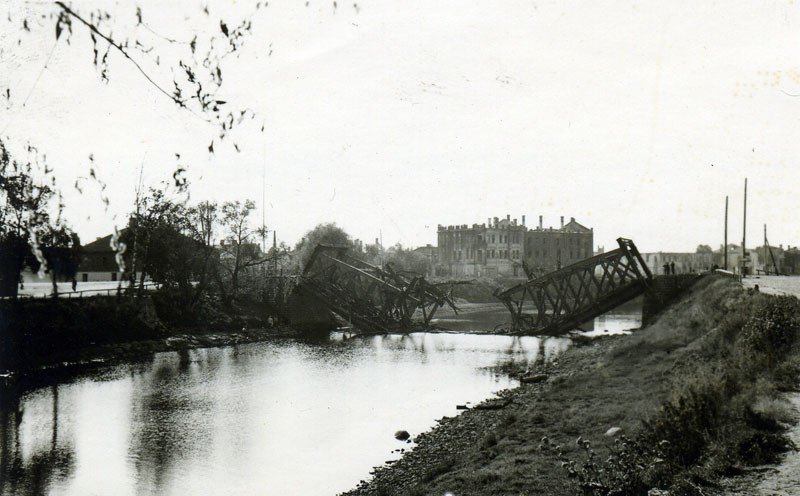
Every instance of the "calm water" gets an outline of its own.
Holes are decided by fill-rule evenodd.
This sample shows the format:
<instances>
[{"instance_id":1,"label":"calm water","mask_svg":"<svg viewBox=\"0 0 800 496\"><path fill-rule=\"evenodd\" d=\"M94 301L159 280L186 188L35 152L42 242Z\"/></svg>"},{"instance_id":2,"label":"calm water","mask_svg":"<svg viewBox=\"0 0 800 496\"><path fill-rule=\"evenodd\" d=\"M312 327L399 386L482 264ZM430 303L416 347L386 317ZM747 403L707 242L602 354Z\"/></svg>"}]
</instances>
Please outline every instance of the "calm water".
<instances>
[{"instance_id":1,"label":"calm water","mask_svg":"<svg viewBox=\"0 0 800 496\"><path fill-rule=\"evenodd\" d=\"M416 333L411 335L344 339L342 334L333 334L330 340L315 343L286 340L230 347L155 354L148 362L110 367L30 391L17 398L3 398L0 407L0 490L1 494L113 495L331 495L354 487L375 466L400 456L392 450L412 447L393 438L395 430L404 429L415 435L431 428L438 417L457 415L456 404L477 403L514 382L485 368L500 361L549 359L570 345L567 339L512 338L506 336Z\"/></svg>"}]
</instances>

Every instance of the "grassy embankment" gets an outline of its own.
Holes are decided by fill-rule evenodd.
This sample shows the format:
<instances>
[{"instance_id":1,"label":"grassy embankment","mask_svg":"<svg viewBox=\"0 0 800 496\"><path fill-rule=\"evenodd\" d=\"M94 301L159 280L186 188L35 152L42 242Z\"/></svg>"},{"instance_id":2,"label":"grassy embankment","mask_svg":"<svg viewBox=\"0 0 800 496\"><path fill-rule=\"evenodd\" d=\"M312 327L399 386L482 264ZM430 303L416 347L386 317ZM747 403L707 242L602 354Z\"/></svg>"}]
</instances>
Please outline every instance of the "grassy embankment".
<instances>
[{"instance_id":1,"label":"grassy embankment","mask_svg":"<svg viewBox=\"0 0 800 496\"><path fill-rule=\"evenodd\" d=\"M731 280L709 277L703 279L650 326L630 336L604 339L594 344L569 350L553 367L547 384L524 385L510 393L511 405L499 411L470 410L418 438L420 445L400 462L379 471L373 481L353 494L442 494L449 491L457 495L511 494L586 495L641 495L654 488L669 490L671 495L705 495L720 477L739 473L749 465L770 462L789 447L781 424L790 418L780 392L795 388L800 366L797 337L800 326L800 304L796 298L768 296L747 291ZM622 428L615 437L605 435L610 427Z\"/></svg>"}]
</instances>

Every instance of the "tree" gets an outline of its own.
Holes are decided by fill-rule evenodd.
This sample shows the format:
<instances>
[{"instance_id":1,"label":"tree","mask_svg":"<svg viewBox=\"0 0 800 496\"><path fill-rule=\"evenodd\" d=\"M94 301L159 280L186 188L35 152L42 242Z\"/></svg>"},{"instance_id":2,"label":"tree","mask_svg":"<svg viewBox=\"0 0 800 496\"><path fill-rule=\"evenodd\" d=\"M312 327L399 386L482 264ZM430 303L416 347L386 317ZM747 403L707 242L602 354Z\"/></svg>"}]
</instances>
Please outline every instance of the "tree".
<instances>
[{"instance_id":1,"label":"tree","mask_svg":"<svg viewBox=\"0 0 800 496\"><path fill-rule=\"evenodd\" d=\"M39 238L46 234L50 226L52 201L55 197L54 179L49 184L44 180L38 181L34 178L37 169L42 168L34 148L28 147L29 156L33 157L21 162L11 157L4 143L0 138L0 217L0 296L16 296L20 273L26 264L37 268L42 264L46 264L38 242ZM57 206L60 220L60 211L63 206L60 202ZM34 256L38 259L36 263Z\"/></svg>"},{"instance_id":2,"label":"tree","mask_svg":"<svg viewBox=\"0 0 800 496\"><path fill-rule=\"evenodd\" d=\"M145 11L138 5L130 9L91 9L59 1L27 5L5 15L3 20L11 25L9 32L16 31L21 35L15 40L18 47L36 32L54 34L53 51L58 43L71 44L78 31L85 33L91 42L91 56L101 82L109 82L109 61L116 56L135 67L144 82L180 108L215 126L219 140L225 139L236 126L255 117L254 111L245 106L237 108L217 95L223 94L224 71L223 63L226 58L240 50L252 29L253 19L259 11L269 6L267 1L254 2L234 8L239 19L233 20L220 16L207 4L198 3L194 15L185 13L194 20L193 39L183 42L153 30L148 21L157 16ZM26 100L17 101L9 88L2 94L8 107L17 103L24 105ZM213 139L208 148L213 154L214 146ZM167 78L172 81L168 84L161 82Z\"/></svg>"},{"instance_id":3,"label":"tree","mask_svg":"<svg viewBox=\"0 0 800 496\"><path fill-rule=\"evenodd\" d=\"M405 249L399 242L396 245L388 249L386 255L386 263L391 263L395 270L411 272L420 275L427 275L429 268L429 260L423 255L411 249Z\"/></svg>"},{"instance_id":4,"label":"tree","mask_svg":"<svg viewBox=\"0 0 800 496\"><path fill-rule=\"evenodd\" d=\"M187 302L191 300L192 286L203 252L200 241L192 237L187 209L183 202L170 198L164 190L151 188L148 195L141 199L141 205L130 218L128 227L122 235L122 239L126 246L135 247L129 253L126 249L126 264L131 272L138 272L141 290L147 275L154 281L168 288L176 288Z\"/></svg>"},{"instance_id":5,"label":"tree","mask_svg":"<svg viewBox=\"0 0 800 496\"><path fill-rule=\"evenodd\" d=\"M207 288L209 277L216 268L214 240L214 236L219 220L219 205L215 202L204 201L187 210L188 224L191 232L192 238L198 242L202 253L199 263L199 271L192 300L193 307Z\"/></svg>"},{"instance_id":6,"label":"tree","mask_svg":"<svg viewBox=\"0 0 800 496\"><path fill-rule=\"evenodd\" d=\"M255 202L250 199L243 202L235 201L226 202L221 206L223 230L226 236L220 247L220 267L226 272L230 285L230 293L225 296L229 302L236 297L239 289L240 279L245 270L265 263L266 259L257 242L254 242L253 235L255 234L250 225L250 215L255 209Z\"/></svg>"},{"instance_id":7,"label":"tree","mask_svg":"<svg viewBox=\"0 0 800 496\"><path fill-rule=\"evenodd\" d=\"M304 269L317 245L322 244L352 248L353 244L351 237L334 223L324 223L318 225L308 232L295 247L294 264L295 269L300 272Z\"/></svg>"},{"instance_id":8,"label":"tree","mask_svg":"<svg viewBox=\"0 0 800 496\"><path fill-rule=\"evenodd\" d=\"M41 253L46 265L46 271L50 276L53 290L52 296L57 298L58 294L57 282L65 280L74 280L80 263L80 240L77 234L61 222L46 226L38 241ZM38 264L33 269L39 270Z\"/></svg>"},{"instance_id":9,"label":"tree","mask_svg":"<svg viewBox=\"0 0 800 496\"><path fill-rule=\"evenodd\" d=\"M698 245L696 249L696 253L711 253L713 252L712 248L708 245L700 244L702 245Z\"/></svg>"}]
</instances>

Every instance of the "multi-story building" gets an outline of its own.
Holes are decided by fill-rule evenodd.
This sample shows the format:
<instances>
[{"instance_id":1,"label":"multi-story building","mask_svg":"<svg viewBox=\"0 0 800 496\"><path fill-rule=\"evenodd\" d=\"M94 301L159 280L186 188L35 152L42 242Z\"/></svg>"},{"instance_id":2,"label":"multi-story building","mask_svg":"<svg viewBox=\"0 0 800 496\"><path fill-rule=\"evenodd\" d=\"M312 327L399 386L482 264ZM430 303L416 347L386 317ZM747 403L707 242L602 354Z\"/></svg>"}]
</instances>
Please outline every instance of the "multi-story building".
<instances>
[{"instance_id":1,"label":"multi-story building","mask_svg":"<svg viewBox=\"0 0 800 496\"><path fill-rule=\"evenodd\" d=\"M788 246L784 253L783 266L781 269L782 273L788 275L800 275L800 248L796 247Z\"/></svg>"},{"instance_id":2,"label":"multi-story building","mask_svg":"<svg viewBox=\"0 0 800 496\"><path fill-rule=\"evenodd\" d=\"M537 229L527 229L524 214L521 223L507 215L505 219L491 218L484 224L438 226L438 250L437 273L459 276L503 275L508 276L524 276L523 261L534 271L546 272L591 256L593 252L593 230L580 225L573 217L567 225L561 216L561 228L543 228L541 215Z\"/></svg>"}]
</instances>

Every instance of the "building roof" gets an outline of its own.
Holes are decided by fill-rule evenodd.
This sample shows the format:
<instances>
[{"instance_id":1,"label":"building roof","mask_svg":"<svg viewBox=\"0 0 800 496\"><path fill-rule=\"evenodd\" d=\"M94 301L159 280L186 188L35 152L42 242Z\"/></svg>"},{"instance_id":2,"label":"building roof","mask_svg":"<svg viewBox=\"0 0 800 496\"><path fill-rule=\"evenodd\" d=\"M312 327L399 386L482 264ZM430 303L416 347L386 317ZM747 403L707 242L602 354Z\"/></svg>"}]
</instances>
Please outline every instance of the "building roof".
<instances>
[{"instance_id":1,"label":"building roof","mask_svg":"<svg viewBox=\"0 0 800 496\"><path fill-rule=\"evenodd\" d=\"M85 253L112 252L115 251L110 247L110 242L113 235L114 234L110 234L103 237L96 238L96 240L81 247L81 251Z\"/></svg>"},{"instance_id":2,"label":"building roof","mask_svg":"<svg viewBox=\"0 0 800 496\"><path fill-rule=\"evenodd\" d=\"M575 221L574 217L571 218L569 223L565 224L562 230L565 232L574 233L588 233L592 230L588 228Z\"/></svg>"}]
</instances>

